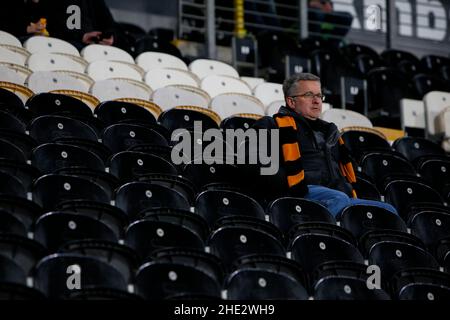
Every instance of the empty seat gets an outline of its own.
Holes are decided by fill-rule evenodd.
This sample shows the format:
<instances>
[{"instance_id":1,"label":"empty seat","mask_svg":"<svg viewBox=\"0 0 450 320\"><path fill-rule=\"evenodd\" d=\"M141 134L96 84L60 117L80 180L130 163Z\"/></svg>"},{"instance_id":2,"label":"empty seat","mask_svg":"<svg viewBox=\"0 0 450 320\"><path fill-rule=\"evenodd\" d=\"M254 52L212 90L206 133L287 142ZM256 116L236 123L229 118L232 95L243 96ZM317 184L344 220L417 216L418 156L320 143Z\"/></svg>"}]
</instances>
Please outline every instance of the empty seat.
<instances>
[{"instance_id":1,"label":"empty seat","mask_svg":"<svg viewBox=\"0 0 450 320\"><path fill-rule=\"evenodd\" d=\"M82 101L73 97L64 94L48 93L43 93L37 94L30 98L26 103L26 107L30 110L34 117L42 115L48 115L55 114L66 115L72 117L76 116L80 116L88 117L92 115L92 112L88 105L87 105Z\"/></svg>"},{"instance_id":2,"label":"empty seat","mask_svg":"<svg viewBox=\"0 0 450 320\"><path fill-rule=\"evenodd\" d=\"M153 69L146 72L144 79L145 83L150 86L152 90L156 90L170 85L184 85L196 87L199 87L200 81L195 75L187 71L171 68L161 68L157 69Z\"/></svg>"},{"instance_id":3,"label":"empty seat","mask_svg":"<svg viewBox=\"0 0 450 320\"><path fill-rule=\"evenodd\" d=\"M411 234L418 236L430 250L431 253L438 244L440 240L450 237L450 212L447 213L436 210L428 209L430 210L424 209L414 214L409 218L408 225L411 230Z\"/></svg>"},{"instance_id":4,"label":"empty seat","mask_svg":"<svg viewBox=\"0 0 450 320\"><path fill-rule=\"evenodd\" d=\"M431 75L425 74L419 74L413 77L413 82L414 86L418 94L419 99L430 92L435 91L450 91L450 86L444 81L437 77Z\"/></svg>"},{"instance_id":5,"label":"empty seat","mask_svg":"<svg viewBox=\"0 0 450 320\"><path fill-rule=\"evenodd\" d=\"M37 36L33 36L27 40L23 43L24 48L28 50L31 54L39 52L62 53L64 53L79 57L81 55L78 51L75 46L66 41L59 39L51 37Z\"/></svg>"},{"instance_id":6,"label":"empty seat","mask_svg":"<svg viewBox=\"0 0 450 320\"><path fill-rule=\"evenodd\" d=\"M27 278L33 276L33 269L38 261L46 254L46 249L38 242L19 235L9 234L0 234L0 246L2 249L0 256L0 267L2 270L2 274L0 275L0 279L6 282L19 283L25 285L29 284Z\"/></svg>"},{"instance_id":7,"label":"empty seat","mask_svg":"<svg viewBox=\"0 0 450 320\"><path fill-rule=\"evenodd\" d=\"M168 110L180 106L186 105L191 106L195 106L207 109L210 102L210 98L208 94L203 90L199 88L190 86L182 85L169 85L158 89L153 92L152 97L152 101L160 106L164 110Z\"/></svg>"},{"instance_id":8,"label":"empty seat","mask_svg":"<svg viewBox=\"0 0 450 320\"><path fill-rule=\"evenodd\" d=\"M0 81L5 82L7 82L23 86L25 85L26 80L32 72L26 68L24 66L23 68L17 65L6 65L2 62L0 62Z\"/></svg>"},{"instance_id":9,"label":"empty seat","mask_svg":"<svg viewBox=\"0 0 450 320\"><path fill-rule=\"evenodd\" d=\"M222 119L238 114L247 114L264 115L264 106L259 100L254 97L250 95L226 93L217 96L213 98L210 104L211 109L217 113Z\"/></svg>"},{"instance_id":10,"label":"empty seat","mask_svg":"<svg viewBox=\"0 0 450 320\"><path fill-rule=\"evenodd\" d=\"M84 290L94 289L100 292L108 292L112 290L118 290L123 292L127 292L127 283L123 276L112 266L98 259L77 254L70 254L64 253L48 256L43 259L37 264L35 272L35 286L46 295L47 298L54 299L67 299L74 291L81 292ZM72 276L72 280L68 282L68 278Z\"/></svg>"},{"instance_id":11,"label":"empty seat","mask_svg":"<svg viewBox=\"0 0 450 320\"><path fill-rule=\"evenodd\" d=\"M22 66L25 66L25 61L26 63L27 56L23 54L20 52L16 52L13 47L2 45L0 43L0 62L3 62L10 63Z\"/></svg>"},{"instance_id":12,"label":"empty seat","mask_svg":"<svg viewBox=\"0 0 450 320\"><path fill-rule=\"evenodd\" d=\"M99 60L90 63L87 68L86 72L94 81L98 81L115 78L123 78L130 79L138 81L142 81L142 75L137 69L130 65L124 62L117 61L103 60Z\"/></svg>"},{"instance_id":13,"label":"empty seat","mask_svg":"<svg viewBox=\"0 0 450 320\"><path fill-rule=\"evenodd\" d=\"M340 276L342 277L332 276L331 276L318 280L314 288L314 300L361 300L365 301L372 300L390 300L390 297L387 292L381 289L369 289L366 280L352 277Z\"/></svg>"},{"instance_id":14,"label":"empty seat","mask_svg":"<svg viewBox=\"0 0 450 320\"><path fill-rule=\"evenodd\" d=\"M353 159L357 162L359 162L361 157L363 154L372 150L377 150L390 151L391 149L389 143L386 139L383 134L378 131L364 128L355 128L355 130L346 130L342 135L345 145L349 150Z\"/></svg>"},{"instance_id":15,"label":"empty seat","mask_svg":"<svg viewBox=\"0 0 450 320\"><path fill-rule=\"evenodd\" d=\"M246 83L238 78L234 78L229 76L219 75L210 75L204 78L203 78L200 85L201 89L205 90L210 96L212 98L222 94L229 93L239 93L248 95L252 94L251 90Z\"/></svg>"},{"instance_id":16,"label":"empty seat","mask_svg":"<svg viewBox=\"0 0 450 320\"><path fill-rule=\"evenodd\" d=\"M142 259L148 259L153 252L166 248L188 248L200 250L204 251L204 240L207 233L207 228L204 220L199 216L187 211L179 210L155 210L150 212L144 219L137 220L129 225L126 231L125 239L125 243L136 251Z\"/></svg>"},{"instance_id":17,"label":"empty seat","mask_svg":"<svg viewBox=\"0 0 450 320\"><path fill-rule=\"evenodd\" d=\"M33 150L32 159L31 157L32 164L44 174L53 173L59 169L75 167L90 168L101 171L105 171L105 166L102 160L98 156L91 152L75 146L60 144L48 143L50 144L43 144Z\"/></svg>"},{"instance_id":18,"label":"empty seat","mask_svg":"<svg viewBox=\"0 0 450 320\"><path fill-rule=\"evenodd\" d=\"M188 200L180 193L174 190L164 186L142 182L131 182L124 185L117 189L115 198L116 206L126 212L130 218L138 217L141 213L143 211L150 209L169 208L189 210L190 206Z\"/></svg>"},{"instance_id":19,"label":"empty seat","mask_svg":"<svg viewBox=\"0 0 450 320\"><path fill-rule=\"evenodd\" d=\"M240 268L229 275L226 280L224 286L226 293L227 299L232 300L270 300L274 299L287 300L306 300L310 297L303 285L293 278L279 270L267 270L256 268L249 268Z\"/></svg>"},{"instance_id":20,"label":"empty seat","mask_svg":"<svg viewBox=\"0 0 450 320\"><path fill-rule=\"evenodd\" d=\"M218 281L205 272L198 268L180 263L158 262L150 262L141 266L136 275L136 292L146 299L152 300L173 299L173 298L194 295L199 295L219 298L221 286Z\"/></svg>"},{"instance_id":21,"label":"empty seat","mask_svg":"<svg viewBox=\"0 0 450 320\"><path fill-rule=\"evenodd\" d=\"M401 99L400 104L400 108L401 126L402 130L406 132L407 135L412 136L425 136L425 108L423 100Z\"/></svg>"},{"instance_id":22,"label":"empty seat","mask_svg":"<svg viewBox=\"0 0 450 320\"><path fill-rule=\"evenodd\" d=\"M398 216L389 211L379 207L362 205L356 205L345 208L340 217L341 226L350 231L357 240L367 232L373 230L396 230L404 232L407 232L406 223Z\"/></svg>"},{"instance_id":23,"label":"empty seat","mask_svg":"<svg viewBox=\"0 0 450 320\"><path fill-rule=\"evenodd\" d=\"M372 128L373 126L370 120L365 116L357 112L349 110L335 109L331 109L322 113L321 118L326 121L335 123L339 130L348 127L352 127L356 126L366 128Z\"/></svg>"},{"instance_id":24,"label":"empty seat","mask_svg":"<svg viewBox=\"0 0 450 320\"><path fill-rule=\"evenodd\" d=\"M90 140L75 138L58 138L53 141L57 143L79 147L95 154L106 163L108 159L111 155L111 151L106 146L99 142Z\"/></svg>"},{"instance_id":25,"label":"empty seat","mask_svg":"<svg viewBox=\"0 0 450 320\"><path fill-rule=\"evenodd\" d=\"M286 236L293 227L299 224L313 222L323 222L332 224L336 223L335 219L327 209L317 202L299 198L286 198L288 197L278 199L270 203L267 209L270 221L275 224Z\"/></svg>"},{"instance_id":26,"label":"empty seat","mask_svg":"<svg viewBox=\"0 0 450 320\"><path fill-rule=\"evenodd\" d=\"M259 99L266 107L270 105L272 102L277 101L283 101L284 104L284 98L282 86L281 84L275 83L266 82L261 84L257 85L253 91L255 97Z\"/></svg>"},{"instance_id":27,"label":"empty seat","mask_svg":"<svg viewBox=\"0 0 450 320\"><path fill-rule=\"evenodd\" d=\"M153 173L164 174L171 174L176 175L178 170L168 161L160 157L140 152L125 151L116 154L112 156L109 162L110 172L122 181L127 182L137 180L144 175Z\"/></svg>"},{"instance_id":28,"label":"empty seat","mask_svg":"<svg viewBox=\"0 0 450 320\"><path fill-rule=\"evenodd\" d=\"M0 159L7 159L17 161L23 163L25 163L27 158L24 152L18 147L14 144L7 141L9 140L4 140L4 138L0 138Z\"/></svg>"},{"instance_id":29,"label":"empty seat","mask_svg":"<svg viewBox=\"0 0 450 320\"><path fill-rule=\"evenodd\" d=\"M15 177L19 179L27 191L29 189L35 179L39 177L42 173L37 168L28 164L22 163L12 160L4 159L0 159L0 171Z\"/></svg>"},{"instance_id":30,"label":"empty seat","mask_svg":"<svg viewBox=\"0 0 450 320\"><path fill-rule=\"evenodd\" d=\"M138 105L130 103L117 101L108 101L101 103L95 108L94 113L106 126L108 126L122 122L136 122L141 123L156 124L156 120L153 114L148 110Z\"/></svg>"},{"instance_id":31,"label":"empty seat","mask_svg":"<svg viewBox=\"0 0 450 320\"><path fill-rule=\"evenodd\" d=\"M120 123L121 124L114 124L104 129L102 136L103 144L105 145L114 153L128 150L130 147L141 144L152 144L162 146L167 146L168 144L166 138L156 131L140 125Z\"/></svg>"},{"instance_id":32,"label":"empty seat","mask_svg":"<svg viewBox=\"0 0 450 320\"><path fill-rule=\"evenodd\" d=\"M305 232L305 233L298 235L291 240L288 250L292 252L292 258L301 264L307 273L312 273L320 264L331 261L351 261L360 263L364 262L363 256L353 244L340 238L330 235Z\"/></svg>"},{"instance_id":33,"label":"empty seat","mask_svg":"<svg viewBox=\"0 0 450 320\"><path fill-rule=\"evenodd\" d=\"M378 189L374 183L370 181L371 179L366 178L368 179L362 178L363 177L357 175L357 179L356 183L352 184L353 188L356 192L357 195L359 199L364 199L371 200L380 201L381 197L380 191Z\"/></svg>"},{"instance_id":34,"label":"empty seat","mask_svg":"<svg viewBox=\"0 0 450 320\"><path fill-rule=\"evenodd\" d=\"M188 71L188 67L184 61L177 57L166 53L158 52L153 52L149 51L140 54L135 60L137 65L141 67L147 72L153 69L166 68L173 68Z\"/></svg>"},{"instance_id":35,"label":"empty seat","mask_svg":"<svg viewBox=\"0 0 450 320\"><path fill-rule=\"evenodd\" d=\"M368 108L369 114L373 115L371 118L373 123L377 125L372 118L379 116L389 116L392 118L389 123L386 119L388 118L379 118L379 124L386 127L388 124L391 128L398 126L400 122L397 123L395 119L399 118L400 112L400 100L406 98L410 98L414 99L416 96L409 85L407 80L395 70L387 68L376 68L368 73L368 90L369 104Z\"/></svg>"},{"instance_id":36,"label":"empty seat","mask_svg":"<svg viewBox=\"0 0 450 320\"><path fill-rule=\"evenodd\" d=\"M196 164L194 158L191 159L183 158L187 160L187 164L184 165L182 171L182 175L188 179L199 189L200 189L208 184L215 183L228 183L234 185L239 185L239 179L243 177L240 175L240 171L237 166L232 165L220 164L214 164L200 163Z\"/></svg>"},{"instance_id":37,"label":"empty seat","mask_svg":"<svg viewBox=\"0 0 450 320\"><path fill-rule=\"evenodd\" d=\"M89 63L96 61L103 60L109 60L120 61L129 63L134 64L134 60L131 55L122 49L113 46L109 46L97 44L92 44L83 48L81 52L81 56Z\"/></svg>"},{"instance_id":38,"label":"empty seat","mask_svg":"<svg viewBox=\"0 0 450 320\"><path fill-rule=\"evenodd\" d=\"M426 122L426 126L427 134L431 135L435 135L441 133L442 128L438 131L439 127L436 126L436 118L442 110L449 106L450 100L450 93L446 92L434 91L436 92L431 92L425 95L423 98L425 104Z\"/></svg>"},{"instance_id":39,"label":"empty seat","mask_svg":"<svg viewBox=\"0 0 450 320\"><path fill-rule=\"evenodd\" d=\"M439 73L442 67L450 65L450 60L448 57L432 55L426 55L422 57L421 61L422 67L430 73L437 75L439 75Z\"/></svg>"},{"instance_id":40,"label":"empty seat","mask_svg":"<svg viewBox=\"0 0 450 320\"><path fill-rule=\"evenodd\" d=\"M430 187L422 183L415 181L400 180L390 181L386 186L385 191L385 197L386 201L394 206L397 210L402 218L407 222L408 213L409 209L412 204L431 203L442 204L443 201L439 193Z\"/></svg>"},{"instance_id":41,"label":"empty seat","mask_svg":"<svg viewBox=\"0 0 450 320\"><path fill-rule=\"evenodd\" d=\"M222 217L231 216L250 216L258 219L265 220L265 216L263 208L253 199L241 193L230 191L208 190L197 195L196 202L196 212L206 219L210 227L212 227L216 221Z\"/></svg>"},{"instance_id":42,"label":"empty seat","mask_svg":"<svg viewBox=\"0 0 450 320\"><path fill-rule=\"evenodd\" d=\"M264 78L254 77L241 76L240 79L247 83L247 84L250 88L253 91L256 87L258 85L265 82L265 80Z\"/></svg>"},{"instance_id":43,"label":"empty seat","mask_svg":"<svg viewBox=\"0 0 450 320\"><path fill-rule=\"evenodd\" d=\"M184 108L178 107L178 108L167 110L162 113L158 118L158 122L165 127L172 133L175 129L185 129L190 131L194 131L196 129L195 124L201 123L201 127L202 131L207 129L218 128L218 123L210 116L214 115L218 117L215 113L203 112L203 110L199 108Z\"/></svg>"},{"instance_id":44,"label":"empty seat","mask_svg":"<svg viewBox=\"0 0 450 320\"><path fill-rule=\"evenodd\" d=\"M248 218L244 219L233 217L227 220L223 219L221 224L211 233L207 243L212 253L220 257L226 269L229 271L233 263L237 259L247 255L260 254L270 254L285 257L285 249L282 244L280 235L274 227L266 222Z\"/></svg>"},{"instance_id":45,"label":"empty seat","mask_svg":"<svg viewBox=\"0 0 450 320\"><path fill-rule=\"evenodd\" d=\"M223 119L220 125L220 128L225 130L228 129L236 130L241 129L245 131L250 128L252 127L252 126L257 120L249 115L243 114L240 114L232 116Z\"/></svg>"},{"instance_id":46,"label":"empty seat","mask_svg":"<svg viewBox=\"0 0 450 320\"><path fill-rule=\"evenodd\" d=\"M47 210L52 210L60 203L67 200L71 200L82 199L96 201L103 203L109 203L110 199L104 189L97 184L88 180L79 177L63 175L50 174L42 176L35 181L33 188L33 201Z\"/></svg>"},{"instance_id":47,"label":"empty seat","mask_svg":"<svg viewBox=\"0 0 450 320\"><path fill-rule=\"evenodd\" d=\"M374 244L371 248L369 254L369 263L380 267L385 281L389 281L395 274L397 272L409 269L418 268L427 268L438 269L439 265L438 264L431 254L416 246L410 244L391 241L384 241Z\"/></svg>"},{"instance_id":48,"label":"empty seat","mask_svg":"<svg viewBox=\"0 0 450 320\"><path fill-rule=\"evenodd\" d=\"M21 41L16 37L10 33L0 30L0 44L11 45L11 46L22 47Z\"/></svg>"},{"instance_id":49,"label":"empty seat","mask_svg":"<svg viewBox=\"0 0 450 320\"><path fill-rule=\"evenodd\" d=\"M32 150L37 144L36 140L29 136L29 135L17 132L5 130L0 130L0 139L12 145L16 149L20 150L24 155L28 159L31 155ZM4 150L5 154L10 154ZM22 159L20 154L18 159ZM4 147L9 149L8 145Z\"/></svg>"},{"instance_id":50,"label":"empty seat","mask_svg":"<svg viewBox=\"0 0 450 320\"><path fill-rule=\"evenodd\" d=\"M208 76L212 75L231 76L229 77L239 78L238 72L231 66L223 62L215 60L205 59L196 59L189 65L189 69L192 73L196 74L198 78L202 80Z\"/></svg>"},{"instance_id":51,"label":"empty seat","mask_svg":"<svg viewBox=\"0 0 450 320\"><path fill-rule=\"evenodd\" d=\"M27 197L27 191L21 180L10 174L0 171L0 176L1 180L0 185L0 194L5 195L10 195L25 198Z\"/></svg>"},{"instance_id":52,"label":"empty seat","mask_svg":"<svg viewBox=\"0 0 450 320\"><path fill-rule=\"evenodd\" d=\"M362 172L369 176L376 184L379 190L384 190L384 184L388 178L389 178L393 175L399 174L411 176L415 177L416 173L414 166L409 162L402 157L398 155L387 153L381 152L377 152L373 151L366 154L361 158L360 163Z\"/></svg>"},{"instance_id":53,"label":"empty seat","mask_svg":"<svg viewBox=\"0 0 450 320\"><path fill-rule=\"evenodd\" d=\"M26 81L26 83L29 89L36 93L40 93L47 92L55 90L72 90L84 92L87 92L87 89L84 83L73 77L67 74L59 73L55 71L37 71L30 75Z\"/></svg>"},{"instance_id":54,"label":"empty seat","mask_svg":"<svg viewBox=\"0 0 450 320\"><path fill-rule=\"evenodd\" d=\"M397 151L404 155L408 160L414 164L422 157L438 156L445 156L445 151L437 144L429 140L423 138L415 137L405 137L396 140L393 144L393 148Z\"/></svg>"},{"instance_id":55,"label":"empty seat","mask_svg":"<svg viewBox=\"0 0 450 320\"><path fill-rule=\"evenodd\" d=\"M422 178L431 186L440 193L444 196L446 196L445 192L450 185L450 160L446 157L425 157L417 163L417 169Z\"/></svg>"},{"instance_id":56,"label":"empty seat","mask_svg":"<svg viewBox=\"0 0 450 320\"><path fill-rule=\"evenodd\" d=\"M127 225L128 225L128 216L121 210L117 207L109 204L88 200L69 200L61 202L56 207L57 212L65 212L89 217L99 221L106 225L109 229L113 231L115 235L118 239L122 239Z\"/></svg>"},{"instance_id":57,"label":"empty seat","mask_svg":"<svg viewBox=\"0 0 450 320\"><path fill-rule=\"evenodd\" d=\"M66 55L55 53L38 52L33 54L28 58L27 63L28 68L34 72L39 71L49 71L64 70L76 72L80 73L84 73L87 64L81 62L70 57Z\"/></svg>"},{"instance_id":58,"label":"empty seat","mask_svg":"<svg viewBox=\"0 0 450 320\"><path fill-rule=\"evenodd\" d=\"M393 292L399 300L420 300L424 301L447 300L450 296L450 279L448 274L433 270L422 270L406 270L397 274L392 281Z\"/></svg>"},{"instance_id":59,"label":"empty seat","mask_svg":"<svg viewBox=\"0 0 450 320\"><path fill-rule=\"evenodd\" d=\"M61 116L52 115L48 116L41 116L33 120L28 129L31 136L39 143L51 142L58 138L79 138L88 140L97 141L98 139L97 135L91 127L81 121Z\"/></svg>"},{"instance_id":60,"label":"empty seat","mask_svg":"<svg viewBox=\"0 0 450 320\"><path fill-rule=\"evenodd\" d=\"M134 52L137 56L138 55L144 52L153 51L161 52L169 54L177 57L181 59L182 55L179 49L167 39L161 38L156 35L149 34L148 36L144 36L137 40L134 46L135 49Z\"/></svg>"},{"instance_id":61,"label":"empty seat","mask_svg":"<svg viewBox=\"0 0 450 320\"><path fill-rule=\"evenodd\" d=\"M130 98L139 99L149 101L152 91L146 84L140 81L136 81L131 79L119 78L114 78L112 79L108 79L97 81L94 83L90 89L90 92L97 98L101 101L115 100L122 98Z\"/></svg>"},{"instance_id":62,"label":"empty seat","mask_svg":"<svg viewBox=\"0 0 450 320\"><path fill-rule=\"evenodd\" d=\"M35 224L34 231L34 239L40 242L51 252L55 252L62 246L72 241L83 240L102 240L117 243L118 239L112 230L106 225L99 220L84 215L80 215L76 213L58 212L51 212L39 217Z\"/></svg>"}]
</instances>

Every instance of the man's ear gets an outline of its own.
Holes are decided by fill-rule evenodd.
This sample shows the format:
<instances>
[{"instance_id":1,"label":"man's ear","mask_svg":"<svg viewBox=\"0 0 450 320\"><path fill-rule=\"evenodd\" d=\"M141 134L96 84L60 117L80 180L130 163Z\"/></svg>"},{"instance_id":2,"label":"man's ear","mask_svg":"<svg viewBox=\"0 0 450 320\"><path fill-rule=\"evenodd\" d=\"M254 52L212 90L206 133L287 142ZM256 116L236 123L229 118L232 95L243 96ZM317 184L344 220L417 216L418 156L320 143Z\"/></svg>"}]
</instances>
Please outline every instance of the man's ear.
<instances>
[{"instance_id":1,"label":"man's ear","mask_svg":"<svg viewBox=\"0 0 450 320\"><path fill-rule=\"evenodd\" d=\"M293 102L293 99L289 98L286 98L286 106L291 109L295 109L295 106Z\"/></svg>"}]
</instances>

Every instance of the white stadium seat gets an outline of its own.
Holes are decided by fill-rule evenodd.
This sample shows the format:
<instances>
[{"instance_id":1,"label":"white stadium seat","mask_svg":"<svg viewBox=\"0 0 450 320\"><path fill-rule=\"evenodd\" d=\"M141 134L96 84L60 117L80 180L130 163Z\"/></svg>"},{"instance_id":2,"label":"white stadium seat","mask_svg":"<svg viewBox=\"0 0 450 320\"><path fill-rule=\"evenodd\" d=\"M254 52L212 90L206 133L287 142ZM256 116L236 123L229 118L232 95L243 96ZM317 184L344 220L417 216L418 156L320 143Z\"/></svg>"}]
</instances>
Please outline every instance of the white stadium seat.
<instances>
[{"instance_id":1,"label":"white stadium seat","mask_svg":"<svg viewBox=\"0 0 450 320\"><path fill-rule=\"evenodd\" d=\"M338 109L331 109L322 113L321 118L326 121L335 123L339 130L342 130L343 128L356 126L361 127L374 128L371 122L368 118L361 114L350 110Z\"/></svg>"},{"instance_id":2,"label":"white stadium seat","mask_svg":"<svg viewBox=\"0 0 450 320\"><path fill-rule=\"evenodd\" d=\"M72 55L79 57L80 53L75 46L68 42L60 39L50 37L40 36L33 36L24 42L24 48L28 50L31 54L39 52L64 53Z\"/></svg>"},{"instance_id":3,"label":"white stadium seat","mask_svg":"<svg viewBox=\"0 0 450 320\"><path fill-rule=\"evenodd\" d=\"M205 78L201 81L201 88L209 94L211 98L213 98L221 94L228 93L240 93L250 95L252 94L251 90L246 83L238 78L231 77L227 76L214 75L210 75Z\"/></svg>"},{"instance_id":4,"label":"white stadium seat","mask_svg":"<svg viewBox=\"0 0 450 320\"><path fill-rule=\"evenodd\" d=\"M226 93L217 96L213 98L210 104L210 108L218 114L223 119L237 114L241 114L245 113L250 114L254 114L264 116L264 107L262 103L256 98L250 95L231 93Z\"/></svg>"},{"instance_id":5,"label":"white stadium seat","mask_svg":"<svg viewBox=\"0 0 450 320\"><path fill-rule=\"evenodd\" d=\"M0 30L0 44L9 45L18 47L22 47L22 43L21 42L18 38L11 34L7 32L3 31Z\"/></svg>"},{"instance_id":6,"label":"white stadium seat","mask_svg":"<svg viewBox=\"0 0 450 320\"><path fill-rule=\"evenodd\" d=\"M83 92L87 92L86 86L83 82L68 74L60 72L50 71L38 71L30 75L26 82L27 86L31 90L35 93L47 92L55 90L73 90Z\"/></svg>"},{"instance_id":7,"label":"white stadium seat","mask_svg":"<svg viewBox=\"0 0 450 320\"><path fill-rule=\"evenodd\" d=\"M254 92L254 96L258 98L266 107L270 105L271 103L275 101L284 100L283 90L281 84L269 82L265 82L258 85L256 87L253 92Z\"/></svg>"},{"instance_id":8,"label":"white stadium seat","mask_svg":"<svg viewBox=\"0 0 450 320\"><path fill-rule=\"evenodd\" d=\"M424 102L421 100L405 99L401 99L400 104L400 114L402 130L407 131L408 128L413 129L418 129L425 130L425 109Z\"/></svg>"},{"instance_id":9,"label":"white stadium seat","mask_svg":"<svg viewBox=\"0 0 450 320\"><path fill-rule=\"evenodd\" d=\"M195 75L188 71L184 71L179 69L167 68L162 68L158 69L154 69L149 71L145 74L145 82L154 90L170 85L185 85L197 87L199 86L199 80Z\"/></svg>"},{"instance_id":10,"label":"white stadium seat","mask_svg":"<svg viewBox=\"0 0 450 320\"><path fill-rule=\"evenodd\" d=\"M246 77L244 76L240 79L247 83L247 85L251 88L252 92L256 87L258 85L265 82L265 80L264 78L252 77Z\"/></svg>"},{"instance_id":11,"label":"white stadium seat","mask_svg":"<svg viewBox=\"0 0 450 320\"><path fill-rule=\"evenodd\" d=\"M160 88L154 91L152 95L152 101L158 105L164 110L166 110L180 106L195 106L207 109L210 102L210 98L208 94L204 91L196 87L189 86L183 85L172 85Z\"/></svg>"},{"instance_id":12,"label":"white stadium seat","mask_svg":"<svg viewBox=\"0 0 450 320\"><path fill-rule=\"evenodd\" d=\"M266 115L271 116L279 112L280 107L285 105L285 101L283 100L278 100L271 102L266 108Z\"/></svg>"},{"instance_id":13,"label":"white stadium seat","mask_svg":"<svg viewBox=\"0 0 450 320\"><path fill-rule=\"evenodd\" d=\"M55 53L49 53L41 52L32 54L28 59L27 64L28 68L34 71L50 71L63 70L84 73L86 65L79 62L73 59L69 56Z\"/></svg>"},{"instance_id":14,"label":"white stadium seat","mask_svg":"<svg viewBox=\"0 0 450 320\"><path fill-rule=\"evenodd\" d=\"M164 68L173 68L188 71L188 67L187 67L186 63L179 58L175 56L169 54L157 52L145 52L141 54L136 58L136 64L143 68L147 72L150 70Z\"/></svg>"},{"instance_id":15,"label":"white stadium seat","mask_svg":"<svg viewBox=\"0 0 450 320\"><path fill-rule=\"evenodd\" d=\"M22 51L25 51L24 50L18 47L14 47L9 45L0 45L0 62L5 62L25 66L26 61L28 57L28 55ZM17 50L14 49L20 49L21 51Z\"/></svg>"},{"instance_id":16,"label":"white stadium seat","mask_svg":"<svg viewBox=\"0 0 450 320\"><path fill-rule=\"evenodd\" d=\"M91 94L97 98L101 101L114 100L124 98L132 98L144 100L149 101L152 93L152 91L145 83L136 81L130 79L118 78L114 78L112 79L102 80L94 83L90 90Z\"/></svg>"},{"instance_id":17,"label":"white stadium seat","mask_svg":"<svg viewBox=\"0 0 450 320\"><path fill-rule=\"evenodd\" d=\"M23 86L25 84L26 80L32 73L32 71L27 68L23 66L8 63L4 63L0 62L0 81L4 81L13 83L18 84Z\"/></svg>"},{"instance_id":18,"label":"white stadium seat","mask_svg":"<svg viewBox=\"0 0 450 320\"><path fill-rule=\"evenodd\" d=\"M423 99L425 104L425 109L426 129L427 135L431 135L442 134L442 132L436 130L435 124L435 120L439 113L447 107L450 106L450 93L446 92L434 91L425 95Z\"/></svg>"},{"instance_id":19,"label":"white stadium seat","mask_svg":"<svg viewBox=\"0 0 450 320\"><path fill-rule=\"evenodd\" d=\"M223 75L232 77L239 78L239 75L235 68L223 62L215 60L205 59L197 59L190 63L189 68L190 71L198 76L199 79L202 79L208 76L213 75Z\"/></svg>"},{"instance_id":20,"label":"white stadium seat","mask_svg":"<svg viewBox=\"0 0 450 320\"><path fill-rule=\"evenodd\" d=\"M142 81L142 77L141 73L131 66L129 64L117 61L108 61L98 60L100 61L95 61L89 64L86 70L87 74L95 81L99 81L114 78L125 78L132 79L138 81Z\"/></svg>"},{"instance_id":21,"label":"white stadium seat","mask_svg":"<svg viewBox=\"0 0 450 320\"><path fill-rule=\"evenodd\" d=\"M82 49L81 56L89 63L96 61L103 60L121 61L129 63L134 64L135 62L131 55L125 51L119 48L113 46L109 46L97 44L91 44Z\"/></svg>"}]
</instances>

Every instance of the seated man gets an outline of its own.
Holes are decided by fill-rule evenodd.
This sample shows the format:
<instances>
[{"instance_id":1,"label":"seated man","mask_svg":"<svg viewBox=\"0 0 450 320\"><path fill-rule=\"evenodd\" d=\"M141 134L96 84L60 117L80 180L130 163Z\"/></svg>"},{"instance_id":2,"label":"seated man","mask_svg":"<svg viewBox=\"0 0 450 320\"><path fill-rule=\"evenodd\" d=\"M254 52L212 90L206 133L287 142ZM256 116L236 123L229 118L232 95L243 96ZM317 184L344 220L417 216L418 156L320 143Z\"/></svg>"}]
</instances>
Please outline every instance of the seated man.
<instances>
[{"instance_id":1,"label":"seated man","mask_svg":"<svg viewBox=\"0 0 450 320\"><path fill-rule=\"evenodd\" d=\"M96 43L104 45L116 45L116 24L109 9L103 0L97 0L93 1L87 0L61 0L56 2L52 8L52 14L49 20L49 30L52 36L65 40L72 43L80 50L85 46L91 44ZM67 8L73 5L79 6L81 13L81 29L68 29L67 22L71 15L67 12Z\"/></svg>"},{"instance_id":2,"label":"seated man","mask_svg":"<svg viewBox=\"0 0 450 320\"><path fill-rule=\"evenodd\" d=\"M257 122L264 123L266 127L279 128L281 155L282 159L280 162L286 173L289 195L317 201L324 205L335 216L341 213L345 207L356 204L373 205L384 208L396 214L396 209L389 204L377 201L359 199L351 184L356 182L356 177L346 148L336 125L319 119L322 112L322 103L323 99L320 78L312 74L300 73L292 76L284 82L283 89L286 105L281 107L278 113L274 115L273 119L266 117Z\"/></svg>"}]
</instances>

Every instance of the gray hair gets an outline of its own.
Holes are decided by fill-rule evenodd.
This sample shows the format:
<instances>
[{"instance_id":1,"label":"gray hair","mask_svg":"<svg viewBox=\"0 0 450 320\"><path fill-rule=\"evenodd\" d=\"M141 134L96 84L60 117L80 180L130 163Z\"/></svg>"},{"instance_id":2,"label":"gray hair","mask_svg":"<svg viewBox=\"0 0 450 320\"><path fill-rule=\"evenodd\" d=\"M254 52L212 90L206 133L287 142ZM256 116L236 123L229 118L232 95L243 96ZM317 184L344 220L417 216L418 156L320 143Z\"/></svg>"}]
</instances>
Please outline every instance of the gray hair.
<instances>
[{"instance_id":1,"label":"gray hair","mask_svg":"<svg viewBox=\"0 0 450 320\"><path fill-rule=\"evenodd\" d=\"M320 78L317 76L313 74L309 73L298 73L293 75L284 81L283 86L283 91L285 99L292 94L292 90L295 89L297 82L302 81L318 81L320 84Z\"/></svg>"}]
</instances>

